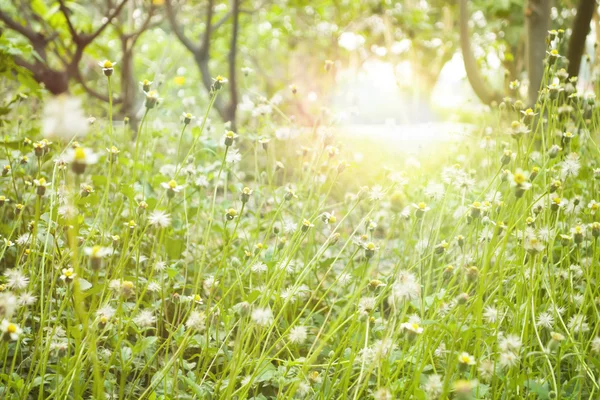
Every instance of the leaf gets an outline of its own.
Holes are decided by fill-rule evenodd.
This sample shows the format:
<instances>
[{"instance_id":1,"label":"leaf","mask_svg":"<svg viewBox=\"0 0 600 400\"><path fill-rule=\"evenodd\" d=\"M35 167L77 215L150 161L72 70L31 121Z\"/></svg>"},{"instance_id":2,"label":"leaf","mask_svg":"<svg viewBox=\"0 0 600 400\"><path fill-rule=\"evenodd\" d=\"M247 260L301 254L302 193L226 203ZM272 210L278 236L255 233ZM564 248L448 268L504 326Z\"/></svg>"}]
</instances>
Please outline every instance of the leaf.
<instances>
[{"instance_id":1,"label":"leaf","mask_svg":"<svg viewBox=\"0 0 600 400\"><path fill-rule=\"evenodd\" d=\"M549 399L549 390L547 384L548 383L541 384L538 382L534 380L527 380L523 386L527 387L531 392L536 393L539 399Z\"/></svg>"}]
</instances>

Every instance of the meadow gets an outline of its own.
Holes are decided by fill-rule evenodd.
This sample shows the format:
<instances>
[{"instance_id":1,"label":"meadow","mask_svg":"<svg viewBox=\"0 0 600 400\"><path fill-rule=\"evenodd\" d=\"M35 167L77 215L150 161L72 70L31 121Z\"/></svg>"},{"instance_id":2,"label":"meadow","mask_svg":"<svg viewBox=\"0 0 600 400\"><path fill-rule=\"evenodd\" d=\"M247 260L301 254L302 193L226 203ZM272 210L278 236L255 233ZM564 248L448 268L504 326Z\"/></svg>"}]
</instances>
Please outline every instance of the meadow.
<instances>
[{"instance_id":1,"label":"meadow","mask_svg":"<svg viewBox=\"0 0 600 400\"><path fill-rule=\"evenodd\" d=\"M37 101L18 94L8 103L17 117L4 120L0 194L1 243L0 314L0 397L8 399L378 399L591 399L600 397L600 277L598 241L600 234L600 151L598 144L600 113L594 92L582 92L555 61L563 55L548 50L540 99L532 109L518 99L519 81L511 82L514 93L475 118L475 132L449 144L433 144L419 156L409 157L368 140L358 147L346 138L334 115L323 110L313 125L301 125L283 110L303 91L295 85L274 100L250 93L254 106L253 117L236 127L209 120L211 108L230 82L220 75L213 78L205 109L186 109L166 122L157 112L171 100L160 96L150 82L141 82L145 110L137 128L113 121L113 104L108 105L108 118L88 118L77 99L66 95L48 99L41 109ZM105 75L110 98L110 78L120 64L102 60L97 68Z\"/></svg>"}]
</instances>

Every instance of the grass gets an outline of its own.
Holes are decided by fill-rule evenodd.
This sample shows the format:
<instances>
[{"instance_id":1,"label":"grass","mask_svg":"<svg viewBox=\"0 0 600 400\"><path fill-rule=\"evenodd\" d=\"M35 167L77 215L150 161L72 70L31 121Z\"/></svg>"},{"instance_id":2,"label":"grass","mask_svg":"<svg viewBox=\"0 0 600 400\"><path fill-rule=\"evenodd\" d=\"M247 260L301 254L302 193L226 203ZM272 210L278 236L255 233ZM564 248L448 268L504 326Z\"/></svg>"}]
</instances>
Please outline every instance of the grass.
<instances>
[{"instance_id":1,"label":"grass","mask_svg":"<svg viewBox=\"0 0 600 400\"><path fill-rule=\"evenodd\" d=\"M570 82L549 86L558 68L548 66L545 85L536 108L528 113L519 101L508 100L480 118L479 134L456 143L430 146L433 153L397 162L376 144L359 146L367 158L358 164L347 163L356 149L326 117L315 128L298 128L273 104L262 104L273 112L255 118L224 136L206 122L221 83L216 86L204 116L194 119L184 115L179 129L154 130L162 105L155 106L156 94L151 94L134 142L128 132L95 122L86 137L45 143L39 136L37 120L15 120L2 128L6 143L18 143L15 149L6 146L1 194L2 265L0 394L7 399L109 398L114 399L257 399L280 398L358 399L371 398L584 399L600 397L599 253L598 150L597 141L599 115L594 95L566 94ZM274 136L280 128L298 129L299 136L282 141ZM77 109L67 109L66 122L76 118ZM47 126L60 116L50 115L41 120Z\"/></svg>"}]
</instances>

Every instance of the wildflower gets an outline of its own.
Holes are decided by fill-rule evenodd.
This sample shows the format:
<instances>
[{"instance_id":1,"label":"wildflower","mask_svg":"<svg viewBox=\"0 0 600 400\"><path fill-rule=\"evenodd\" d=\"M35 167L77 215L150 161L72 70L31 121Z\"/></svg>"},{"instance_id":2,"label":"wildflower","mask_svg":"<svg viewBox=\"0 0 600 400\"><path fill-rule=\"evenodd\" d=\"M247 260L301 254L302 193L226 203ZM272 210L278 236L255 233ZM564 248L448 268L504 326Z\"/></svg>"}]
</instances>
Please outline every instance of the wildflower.
<instances>
[{"instance_id":1,"label":"wildflower","mask_svg":"<svg viewBox=\"0 0 600 400\"><path fill-rule=\"evenodd\" d=\"M304 343L306 341L307 337L307 328L303 326L296 326L291 329L288 337L291 343L300 345Z\"/></svg>"},{"instance_id":2,"label":"wildflower","mask_svg":"<svg viewBox=\"0 0 600 400\"><path fill-rule=\"evenodd\" d=\"M600 354L600 336L598 336L591 340L591 351L597 354Z\"/></svg>"},{"instance_id":3,"label":"wildflower","mask_svg":"<svg viewBox=\"0 0 600 400\"><path fill-rule=\"evenodd\" d=\"M421 202L417 204L413 204L413 206L416 210L416 216L419 218L423 217L426 212L430 210L430 206L429 208L426 203L422 202Z\"/></svg>"},{"instance_id":4,"label":"wildflower","mask_svg":"<svg viewBox=\"0 0 600 400\"><path fill-rule=\"evenodd\" d=\"M54 138L66 142L70 141L75 137L83 137L88 133L89 125L81 107L81 101L74 97L64 94L50 98L51 99L47 100L42 113L42 135L46 138ZM42 147L43 152L46 143L38 142ZM40 156L39 150L35 149L37 156Z\"/></svg>"},{"instance_id":5,"label":"wildflower","mask_svg":"<svg viewBox=\"0 0 600 400\"><path fill-rule=\"evenodd\" d=\"M378 248L373 242L369 242L364 245L365 253L365 257L368 259L372 258L374 256L375 252Z\"/></svg>"},{"instance_id":6,"label":"wildflower","mask_svg":"<svg viewBox=\"0 0 600 400\"><path fill-rule=\"evenodd\" d=\"M395 398L394 397L389 389L385 388L379 388L378 390L373 393L373 399L376 400L392 400Z\"/></svg>"},{"instance_id":7,"label":"wildflower","mask_svg":"<svg viewBox=\"0 0 600 400\"><path fill-rule=\"evenodd\" d=\"M148 223L151 225L156 226L160 228L168 228L171 224L171 216L167 212L160 210L155 210L149 215L148 219Z\"/></svg>"},{"instance_id":8,"label":"wildflower","mask_svg":"<svg viewBox=\"0 0 600 400\"><path fill-rule=\"evenodd\" d=\"M258 140L259 145L260 143L264 151L266 151L268 149L268 145L271 139L263 137Z\"/></svg>"},{"instance_id":9,"label":"wildflower","mask_svg":"<svg viewBox=\"0 0 600 400\"><path fill-rule=\"evenodd\" d=\"M511 136L515 139L519 140L520 139L526 134L530 132L530 131L525 124L518 121L513 121L511 125Z\"/></svg>"},{"instance_id":10,"label":"wildflower","mask_svg":"<svg viewBox=\"0 0 600 400\"><path fill-rule=\"evenodd\" d=\"M248 202L250 197L253 192L252 189L248 188L249 187L244 187L241 191L240 195L240 199L244 204Z\"/></svg>"},{"instance_id":11,"label":"wildflower","mask_svg":"<svg viewBox=\"0 0 600 400\"><path fill-rule=\"evenodd\" d=\"M178 185L178 184L175 180L171 179L170 181L161 183L162 187L167 190L167 195L170 199L174 197L176 193L178 193L185 188L185 185Z\"/></svg>"},{"instance_id":12,"label":"wildflower","mask_svg":"<svg viewBox=\"0 0 600 400\"><path fill-rule=\"evenodd\" d=\"M468 353L466 352L461 352L458 357L458 361L462 367L471 366L472 366L476 364L475 358Z\"/></svg>"},{"instance_id":13,"label":"wildflower","mask_svg":"<svg viewBox=\"0 0 600 400\"><path fill-rule=\"evenodd\" d=\"M527 177L521 170L517 170L513 175L513 180L512 184L515 188L515 196L518 198L522 197L525 191L530 189L532 186Z\"/></svg>"},{"instance_id":14,"label":"wildflower","mask_svg":"<svg viewBox=\"0 0 600 400\"><path fill-rule=\"evenodd\" d=\"M334 212L330 213L328 212L324 212L321 216L322 221L326 224L335 224L337 220L337 219Z\"/></svg>"},{"instance_id":15,"label":"wildflower","mask_svg":"<svg viewBox=\"0 0 600 400\"><path fill-rule=\"evenodd\" d=\"M230 208L226 211L225 216L228 221L234 220L233 219L238 215L238 211L237 210L233 208Z\"/></svg>"},{"instance_id":16,"label":"wildflower","mask_svg":"<svg viewBox=\"0 0 600 400\"><path fill-rule=\"evenodd\" d=\"M143 81L139 82L139 83L142 88L143 92L147 92L146 93L150 91L150 88L153 83L154 82L147 80L149 79L144 79Z\"/></svg>"},{"instance_id":17,"label":"wildflower","mask_svg":"<svg viewBox=\"0 0 600 400\"><path fill-rule=\"evenodd\" d=\"M154 90L152 90L148 92L145 92L146 99L145 100L145 106L148 110L152 109L158 104L160 100L158 92Z\"/></svg>"},{"instance_id":18,"label":"wildflower","mask_svg":"<svg viewBox=\"0 0 600 400\"><path fill-rule=\"evenodd\" d=\"M520 337L511 333L510 335L500 338L498 345L501 351L505 352L510 351L516 353L518 353L522 345Z\"/></svg>"},{"instance_id":19,"label":"wildflower","mask_svg":"<svg viewBox=\"0 0 600 400\"><path fill-rule=\"evenodd\" d=\"M62 270L62 274L59 278L67 283L68 283L72 282L76 276L76 275L72 267L68 267L70 268L63 268Z\"/></svg>"},{"instance_id":20,"label":"wildflower","mask_svg":"<svg viewBox=\"0 0 600 400\"><path fill-rule=\"evenodd\" d=\"M184 125L187 125L191 123L191 121L197 118L190 113L183 112L182 114L182 118Z\"/></svg>"},{"instance_id":21,"label":"wildflower","mask_svg":"<svg viewBox=\"0 0 600 400\"><path fill-rule=\"evenodd\" d=\"M549 65L553 65L558 59L562 57L559 53L557 49L553 49L551 50L546 52L546 53L548 56L548 61Z\"/></svg>"},{"instance_id":22,"label":"wildflower","mask_svg":"<svg viewBox=\"0 0 600 400\"><path fill-rule=\"evenodd\" d=\"M29 278L19 269L14 268L12 269L7 269L4 274L6 278L6 287L16 290L21 290L27 288L29 282Z\"/></svg>"},{"instance_id":23,"label":"wildflower","mask_svg":"<svg viewBox=\"0 0 600 400\"><path fill-rule=\"evenodd\" d=\"M137 226L137 222L136 224L135 220L131 219L130 221L123 224L131 230L135 229Z\"/></svg>"},{"instance_id":24,"label":"wildflower","mask_svg":"<svg viewBox=\"0 0 600 400\"><path fill-rule=\"evenodd\" d=\"M273 322L273 314L270 308L257 308L252 311L251 318L254 323L260 326L270 326Z\"/></svg>"},{"instance_id":25,"label":"wildflower","mask_svg":"<svg viewBox=\"0 0 600 400\"><path fill-rule=\"evenodd\" d=\"M188 318L185 324L188 329L192 329L198 331L203 331L205 328L206 319L206 315L204 313L196 311L192 311L188 317Z\"/></svg>"},{"instance_id":26,"label":"wildflower","mask_svg":"<svg viewBox=\"0 0 600 400\"><path fill-rule=\"evenodd\" d=\"M390 295L388 299L388 303L393 304L401 304L407 301L411 301L419 297L420 293L420 285L417 281L416 277L411 272L405 271L401 271L398 275L395 282L392 285Z\"/></svg>"},{"instance_id":27,"label":"wildflower","mask_svg":"<svg viewBox=\"0 0 600 400\"><path fill-rule=\"evenodd\" d=\"M147 328L153 326L156 322L156 318L151 310L143 310L138 313L138 314L133 320L133 322L137 325L142 328Z\"/></svg>"},{"instance_id":28,"label":"wildflower","mask_svg":"<svg viewBox=\"0 0 600 400\"><path fill-rule=\"evenodd\" d=\"M334 64L334 61L330 60L325 60L324 67L325 71L329 71L333 68Z\"/></svg>"},{"instance_id":29,"label":"wildflower","mask_svg":"<svg viewBox=\"0 0 600 400\"><path fill-rule=\"evenodd\" d=\"M219 75L215 78L213 78L213 83L211 87L211 92L213 95L223 87L228 81L228 79L220 75Z\"/></svg>"},{"instance_id":30,"label":"wildflower","mask_svg":"<svg viewBox=\"0 0 600 400\"><path fill-rule=\"evenodd\" d=\"M45 178L41 177L43 178L36 179L35 178L34 183L37 189L37 195L41 197L45 195L47 187L48 187L52 184L48 182L47 182Z\"/></svg>"},{"instance_id":31,"label":"wildflower","mask_svg":"<svg viewBox=\"0 0 600 400\"><path fill-rule=\"evenodd\" d=\"M246 76L250 75L253 71L251 68L245 66L241 68L241 72Z\"/></svg>"},{"instance_id":32,"label":"wildflower","mask_svg":"<svg viewBox=\"0 0 600 400\"><path fill-rule=\"evenodd\" d=\"M520 81L518 80L514 80L509 83L509 87L511 90L515 90L519 88L520 86Z\"/></svg>"},{"instance_id":33,"label":"wildflower","mask_svg":"<svg viewBox=\"0 0 600 400\"><path fill-rule=\"evenodd\" d=\"M4 318L0 324L0 331L2 335L3 340L8 341L14 341L18 340L23 330L16 324L12 323L5 319Z\"/></svg>"},{"instance_id":34,"label":"wildflower","mask_svg":"<svg viewBox=\"0 0 600 400\"><path fill-rule=\"evenodd\" d=\"M231 164L237 163L241 161L242 157L241 153L236 149L233 150L228 152L226 158L226 163L233 163Z\"/></svg>"},{"instance_id":35,"label":"wildflower","mask_svg":"<svg viewBox=\"0 0 600 400\"><path fill-rule=\"evenodd\" d=\"M288 200L288 201L298 197L294 190L290 187L289 186L285 188L284 200Z\"/></svg>"},{"instance_id":36,"label":"wildflower","mask_svg":"<svg viewBox=\"0 0 600 400\"><path fill-rule=\"evenodd\" d=\"M310 228L314 227L314 223L313 225L309 220L305 219L303 219L301 228L303 232L307 232Z\"/></svg>"},{"instance_id":37,"label":"wildflower","mask_svg":"<svg viewBox=\"0 0 600 400\"><path fill-rule=\"evenodd\" d=\"M233 145L234 141L238 136L237 134L236 134L232 131L227 131L224 135L224 142L225 146L229 147Z\"/></svg>"},{"instance_id":38,"label":"wildflower","mask_svg":"<svg viewBox=\"0 0 600 400\"><path fill-rule=\"evenodd\" d=\"M408 322L400 324L400 328L403 330L407 333L409 337L415 337L420 334L423 333L423 328L416 322Z\"/></svg>"},{"instance_id":39,"label":"wildflower","mask_svg":"<svg viewBox=\"0 0 600 400\"><path fill-rule=\"evenodd\" d=\"M513 367L517 365L519 361L519 356L511 351L509 351L501 353L498 361L499 365L504 368L509 368Z\"/></svg>"},{"instance_id":40,"label":"wildflower","mask_svg":"<svg viewBox=\"0 0 600 400\"><path fill-rule=\"evenodd\" d=\"M292 84L288 86L290 87L289 88L294 95L296 94L298 89L296 84Z\"/></svg>"},{"instance_id":41,"label":"wildflower","mask_svg":"<svg viewBox=\"0 0 600 400\"><path fill-rule=\"evenodd\" d=\"M107 60L104 60L104 61L98 63L98 64L102 69L105 76L109 77L113 74L114 70L114 66L118 63Z\"/></svg>"},{"instance_id":42,"label":"wildflower","mask_svg":"<svg viewBox=\"0 0 600 400\"><path fill-rule=\"evenodd\" d=\"M554 318L550 313L546 312L543 312L538 315L537 321L537 325L544 328L551 329L553 326L554 322Z\"/></svg>"},{"instance_id":43,"label":"wildflower","mask_svg":"<svg viewBox=\"0 0 600 400\"><path fill-rule=\"evenodd\" d=\"M94 245L96 246L84 248L84 254L89 257L90 257L91 265L93 269L97 270L101 267L101 263L103 258L111 253L111 250L98 245Z\"/></svg>"},{"instance_id":44,"label":"wildflower","mask_svg":"<svg viewBox=\"0 0 600 400\"><path fill-rule=\"evenodd\" d=\"M94 164L98 161L98 155L89 149L85 149L82 147L77 147L74 149L69 149L66 155L66 161L71 163L71 166L74 173L79 174L83 174L85 171L87 166Z\"/></svg>"},{"instance_id":45,"label":"wildflower","mask_svg":"<svg viewBox=\"0 0 600 400\"><path fill-rule=\"evenodd\" d=\"M586 332L590 329L589 325L586 320L586 315L582 315L578 314L580 315L574 315L570 318L568 323L567 325L570 331L574 332L575 333L584 333Z\"/></svg>"}]
</instances>

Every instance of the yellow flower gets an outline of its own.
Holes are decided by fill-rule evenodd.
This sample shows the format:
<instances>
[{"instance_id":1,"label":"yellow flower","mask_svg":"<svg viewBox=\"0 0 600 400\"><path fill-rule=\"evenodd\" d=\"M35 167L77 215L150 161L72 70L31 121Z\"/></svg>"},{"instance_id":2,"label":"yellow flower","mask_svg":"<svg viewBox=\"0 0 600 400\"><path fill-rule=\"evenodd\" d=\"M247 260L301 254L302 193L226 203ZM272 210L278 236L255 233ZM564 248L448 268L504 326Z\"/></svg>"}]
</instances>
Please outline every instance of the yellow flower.
<instances>
[{"instance_id":1,"label":"yellow flower","mask_svg":"<svg viewBox=\"0 0 600 400\"><path fill-rule=\"evenodd\" d=\"M174 79L174 83L179 86L181 86L185 84L185 80L186 80L184 76L176 76Z\"/></svg>"}]
</instances>

